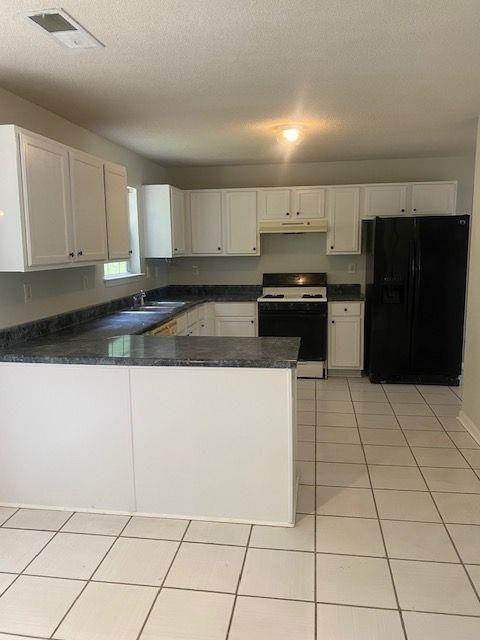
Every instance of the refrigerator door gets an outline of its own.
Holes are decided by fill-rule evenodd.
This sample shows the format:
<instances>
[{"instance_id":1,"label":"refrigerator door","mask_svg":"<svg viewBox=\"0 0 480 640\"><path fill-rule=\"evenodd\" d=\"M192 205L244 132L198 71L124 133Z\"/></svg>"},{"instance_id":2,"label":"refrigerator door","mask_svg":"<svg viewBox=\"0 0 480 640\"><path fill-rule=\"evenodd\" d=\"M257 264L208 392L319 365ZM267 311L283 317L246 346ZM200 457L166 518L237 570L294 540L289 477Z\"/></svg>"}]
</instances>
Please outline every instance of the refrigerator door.
<instances>
[{"instance_id":1,"label":"refrigerator door","mask_svg":"<svg viewBox=\"0 0 480 640\"><path fill-rule=\"evenodd\" d=\"M466 282L469 216L435 216L433 217L416 217L415 222L416 230L414 304L412 327L411 358L412 373L424 382L436 382L453 383L461 372Z\"/></svg>"},{"instance_id":2,"label":"refrigerator door","mask_svg":"<svg viewBox=\"0 0 480 640\"><path fill-rule=\"evenodd\" d=\"M375 222L374 237L374 247L373 282L367 292L368 318L368 368L370 379L374 382L385 380L394 380L408 374L410 369L410 353L413 280L414 254L414 220L407 218L377 218Z\"/></svg>"}]
</instances>

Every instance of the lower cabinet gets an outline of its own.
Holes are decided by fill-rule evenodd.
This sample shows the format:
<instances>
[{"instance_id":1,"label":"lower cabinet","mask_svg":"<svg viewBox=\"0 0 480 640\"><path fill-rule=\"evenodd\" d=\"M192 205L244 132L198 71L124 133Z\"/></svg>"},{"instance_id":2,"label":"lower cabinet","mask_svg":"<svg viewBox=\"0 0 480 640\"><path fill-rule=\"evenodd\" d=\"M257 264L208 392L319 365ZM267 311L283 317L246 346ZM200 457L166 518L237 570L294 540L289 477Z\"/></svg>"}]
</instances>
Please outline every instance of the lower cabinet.
<instances>
[{"instance_id":1,"label":"lower cabinet","mask_svg":"<svg viewBox=\"0 0 480 640\"><path fill-rule=\"evenodd\" d=\"M328 369L344 369L361 370L363 366L364 314L364 302L335 302L329 304L328 357Z\"/></svg>"},{"instance_id":2,"label":"lower cabinet","mask_svg":"<svg viewBox=\"0 0 480 640\"><path fill-rule=\"evenodd\" d=\"M256 333L255 319L246 317L217 317L215 320L215 336L232 337L255 337Z\"/></svg>"}]
</instances>

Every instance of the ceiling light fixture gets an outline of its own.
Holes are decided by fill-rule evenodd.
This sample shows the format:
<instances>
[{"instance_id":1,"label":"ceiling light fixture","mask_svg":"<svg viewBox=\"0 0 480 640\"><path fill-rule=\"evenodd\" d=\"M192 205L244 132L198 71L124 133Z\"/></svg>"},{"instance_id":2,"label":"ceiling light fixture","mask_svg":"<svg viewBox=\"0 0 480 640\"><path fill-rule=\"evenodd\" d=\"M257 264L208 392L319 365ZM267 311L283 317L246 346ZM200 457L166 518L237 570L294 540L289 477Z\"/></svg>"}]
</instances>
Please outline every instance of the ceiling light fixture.
<instances>
[{"instance_id":1,"label":"ceiling light fixture","mask_svg":"<svg viewBox=\"0 0 480 640\"><path fill-rule=\"evenodd\" d=\"M286 143L292 144L296 144L302 140L304 131L303 127L296 125L286 125L280 127L278 131L278 137L279 141Z\"/></svg>"}]
</instances>

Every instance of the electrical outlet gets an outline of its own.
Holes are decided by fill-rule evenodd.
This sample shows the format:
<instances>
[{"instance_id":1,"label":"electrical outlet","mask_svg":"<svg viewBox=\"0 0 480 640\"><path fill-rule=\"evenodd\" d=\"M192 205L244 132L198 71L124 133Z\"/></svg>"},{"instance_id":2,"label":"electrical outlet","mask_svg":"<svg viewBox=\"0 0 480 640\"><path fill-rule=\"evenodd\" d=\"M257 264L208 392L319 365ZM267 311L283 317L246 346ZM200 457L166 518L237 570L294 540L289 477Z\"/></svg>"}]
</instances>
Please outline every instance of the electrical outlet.
<instances>
[{"instance_id":1,"label":"electrical outlet","mask_svg":"<svg viewBox=\"0 0 480 640\"><path fill-rule=\"evenodd\" d=\"M357 272L357 263L349 263L348 266L348 273L349 273L353 274Z\"/></svg>"},{"instance_id":2,"label":"electrical outlet","mask_svg":"<svg viewBox=\"0 0 480 640\"><path fill-rule=\"evenodd\" d=\"M192 271L194 275L198 276L200 272L200 269L198 265L192 265Z\"/></svg>"},{"instance_id":3,"label":"electrical outlet","mask_svg":"<svg viewBox=\"0 0 480 640\"><path fill-rule=\"evenodd\" d=\"M88 289L89 285L88 275L83 275L82 279L83 287L84 290Z\"/></svg>"},{"instance_id":4,"label":"electrical outlet","mask_svg":"<svg viewBox=\"0 0 480 640\"><path fill-rule=\"evenodd\" d=\"M25 304L31 302L32 298L32 288L30 283L24 283L23 286L24 300Z\"/></svg>"}]
</instances>

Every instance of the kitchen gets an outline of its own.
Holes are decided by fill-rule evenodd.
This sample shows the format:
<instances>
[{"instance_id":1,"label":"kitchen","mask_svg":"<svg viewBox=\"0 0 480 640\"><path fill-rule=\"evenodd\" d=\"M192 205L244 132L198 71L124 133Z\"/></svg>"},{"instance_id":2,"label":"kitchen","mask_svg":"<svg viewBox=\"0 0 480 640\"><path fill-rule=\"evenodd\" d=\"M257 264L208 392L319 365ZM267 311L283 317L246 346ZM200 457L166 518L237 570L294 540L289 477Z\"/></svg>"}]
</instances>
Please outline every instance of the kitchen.
<instances>
[{"instance_id":1,"label":"kitchen","mask_svg":"<svg viewBox=\"0 0 480 640\"><path fill-rule=\"evenodd\" d=\"M473 125L469 145L441 152L423 138L424 153L411 142L410 152L380 155L364 150L359 161L349 147L328 156L311 147L318 134L309 119L293 116L230 140L184 135L184 159L168 141L136 144L85 120L71 103L68 113L41 94L46 84L40 79L31 93L9 81L0 92L0 441L0 636L48 638L208 638L212 640L290 637L400 638L477 637L479 630L479 435L476 398L476 295L466 288L478 268L478 186L474 181ZM87 51L70 51L73 74L80 56L92 63L119 51L102 30L104 6L97 17L71 1L67 8L108 45ZM26 16L10 15L9 29L27 34L52 62L60 50L52 38L69 38L68 31L33 31ZM240 150L249 136L265 153Z\"/></svg>"}]
</instances>

